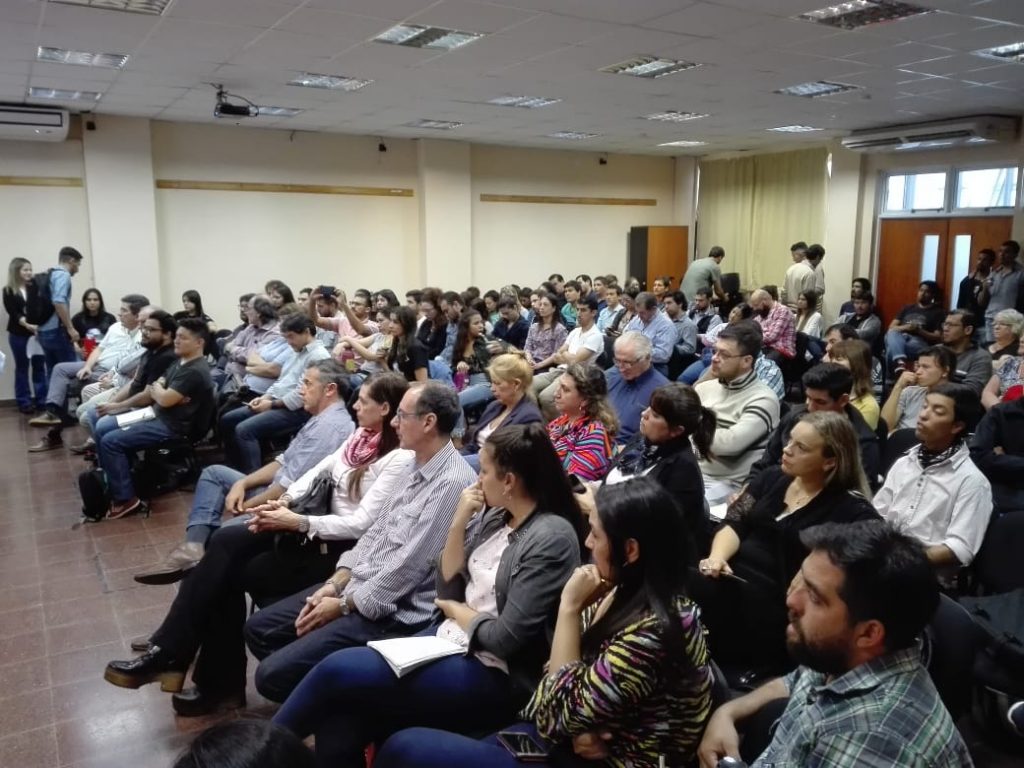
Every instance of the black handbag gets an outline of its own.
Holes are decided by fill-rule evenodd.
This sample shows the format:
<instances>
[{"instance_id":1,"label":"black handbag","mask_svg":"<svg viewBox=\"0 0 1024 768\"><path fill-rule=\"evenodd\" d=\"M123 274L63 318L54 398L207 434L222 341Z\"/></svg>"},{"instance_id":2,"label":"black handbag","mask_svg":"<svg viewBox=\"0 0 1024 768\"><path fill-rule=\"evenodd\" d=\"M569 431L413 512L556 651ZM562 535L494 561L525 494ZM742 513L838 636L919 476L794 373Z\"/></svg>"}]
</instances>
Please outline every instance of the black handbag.
<instances>
[{"instance_id":1,"label":"black handbag","mask_svg":"<svg viewBox=\"0 0 1024 768\"><path fill-rule=\"evenodd\" d=\"M291 512L309 517L331 514L331 503L335 484L330 469L325 469L314 478L306 492L289 506ZM280 531L275 534L274 551L279 560L285 563L293 563L304 558L305 552L310 542L310 538L307 534L294 531Z\"/></svg>"}]
</instances>

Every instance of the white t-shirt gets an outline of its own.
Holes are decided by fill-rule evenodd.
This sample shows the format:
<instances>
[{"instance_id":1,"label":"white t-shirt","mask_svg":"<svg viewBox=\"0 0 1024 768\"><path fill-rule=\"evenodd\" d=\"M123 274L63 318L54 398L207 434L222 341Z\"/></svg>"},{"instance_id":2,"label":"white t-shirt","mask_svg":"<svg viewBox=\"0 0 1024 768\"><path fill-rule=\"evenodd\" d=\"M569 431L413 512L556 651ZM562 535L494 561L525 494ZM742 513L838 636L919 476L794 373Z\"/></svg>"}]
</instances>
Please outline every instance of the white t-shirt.
<instances>
[{"instance_id":1,"label":"white t-shirt","mask_svg":"<svg viewBox=\"0 0 1024 768\"><path fill-rule=\"evenodd\" d=\"M579 325L569 333L566 342L568 355L577 355L581 349L586 348L592 353L586 362L593 362L604 350L604 336L595 324L585 331ZM566 368L567 364L562 364L558 368Z\"/></svg>"}]
</instances>

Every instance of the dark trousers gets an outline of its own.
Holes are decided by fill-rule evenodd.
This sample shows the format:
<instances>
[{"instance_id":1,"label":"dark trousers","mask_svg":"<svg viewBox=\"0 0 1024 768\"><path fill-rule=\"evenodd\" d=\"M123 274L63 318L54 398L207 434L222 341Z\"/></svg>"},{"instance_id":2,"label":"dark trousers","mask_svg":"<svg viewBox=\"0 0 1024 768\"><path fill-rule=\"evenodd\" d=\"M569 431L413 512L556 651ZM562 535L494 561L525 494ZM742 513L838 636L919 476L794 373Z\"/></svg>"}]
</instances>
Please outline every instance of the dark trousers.
<instances>
[{"instance_id":1,"label":"dark trousers","mask_svg":"<svg viewBox=\"0 0 1024 768\"><path fill-rule=\"evenodd\" d=\"M301 737L315 732L317 766L338 768L359 768L365 764L364 750L369 743L382 741L392 733L410 726L429 726L461 733L486 733L515 719L516 703L507 674L501 670L486 666L473 656L450 656L430 663L398 679L380 654L369 647L339 650L322 661L302 680L275 716L274 721L289 728ZM432 627L421 634L433 634L437 627Z\"/></svg>"},{"instance_id":2,"label":"dark trousers","mask_svg":"<svg viewBox=\"0 0 1024 768\"><path fill-rule=\"evenodd\" d=\"M9 344L15 366L15 397L17 405L21 408L32 407L34 398L36 407L41 407L45 404L48 385L45 367L45 358L41 355L36 355L30 358L27 353L28 344L31 337L9 334ZM32 385L30 389L29 376L30 368Z\"/></svg>"},{"instance_id":3,"label":"dark trousers","mask_svg":"<svg viewBox=\"0 0 1024 768\"><path fill-rule=\"evenodd\" d=\"M534 766L556 766L560 768L596 768L604 763L584 759L574 754L570 745L560 745L551 750L546 760L524 763L517 760L498 740L496 734L480 740L447 731L429 728L416 727L400 731L388 739L377 753L374 762L374 768L521 768L525 765ZM535 726L525 723L517 723L500 729L528 734L542 745Z\"/></svg>"},{"instance_id":4,"label":"dark trousers","mask_svg":"<svg viewBox=\"0 0 1024 768\"><path fill-rule=\"evenodd\" d=\"M296 634L295 621L305 603L306 598L323 585L316 584L255 613L245 624L244 636L249 649L261 662L256 670L255 683L260 694L273 701L283 702L311 669L333 652L341 649L363 646L370 640L413 635L424 627L427 621L411 626L389 618L372 621L356 613L343 616L300 637Z\"/></svg>"},{"instance_id":5,"label":"dark trousers","mask_svg":"<svg viewBox=\"0 0 1024 768\"><path fill-rule=\"evenodd\" d=\"M299 430L310 417L309 412L302 408L296 410L274 409L260 413L254 413L246 404L224 414L220 420L220 433L223 443L228 464L247 474L254 472L262 466L261 441L284 435L293 434Z\"/></svg>"},{"instance_id":6,"label":"dark trousers","mask_svg":"<svg viewBox=\"0 0 1024 768\"><path fill-rule=\"evenodd\" d=\"M203 558L183 581L164 621L152 637L152 642L182 662L198 656L193 673L193 682L203 690L217 694L245 690L246 655L242 634L247 612L245 596L248 591L257 603L267 603L298 589L321 583L333 573L339 555L353 545L352 541L310 542L295 555L282 562L274 548L275 534L270 532L253 534L243 525L230 525L218 529L210 540Z\"/></svg>"},{"instance_id":7,"label":"dark trousers","mask_svg":"<svg viewBox=\"0 0 1024 768\"><path fill-rule=\"evenodd\" d=\"M58 325L56 328L44 331L40 330L37 335L38 341L43 350L46 368L46 377L48 382L57 363L72 362L79 358L73 344L64 328Z\"/></svg>"}]
</instances>

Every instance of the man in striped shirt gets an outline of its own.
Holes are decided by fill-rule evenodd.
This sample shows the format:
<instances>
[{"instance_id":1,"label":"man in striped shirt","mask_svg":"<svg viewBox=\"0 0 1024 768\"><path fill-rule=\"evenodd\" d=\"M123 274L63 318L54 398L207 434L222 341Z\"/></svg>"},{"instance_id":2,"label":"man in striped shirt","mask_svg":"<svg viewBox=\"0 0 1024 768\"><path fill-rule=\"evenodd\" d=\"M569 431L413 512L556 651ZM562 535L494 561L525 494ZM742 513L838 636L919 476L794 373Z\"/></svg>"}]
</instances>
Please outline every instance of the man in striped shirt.
<instances>
[{"instance_id":1,"label":"man in striped shirt","mask_svg":"<svg viewBox=\"0 0 1024 768\"><path fill-rule=\"evenodd\" d=\"M959 768L972 765L968 751L923 664L917 639L939 606L939 586L921 545L880 520L843 524L827 524L806 530L800 538L810 552L789 588L787 600L790 622L785 633L791 656L802 665L794 671L720 707L709 722L699 750L701 768L712 768L725 756L740 757L737 724L759 713L766 723L769 709L787 699L771 742L751 766L829 766L833 768L890 768L894 766L929 766L933 768Z\"/></svg>"},{"instance_id":2,"label":"man in striped shirt","mask_svg":"<svg viewBox=\"0 0 1024 768\"><path fill-rule=\"evenodd\" d=\"M410 389L403 398L393 420L402 448L413 452L397 494L388 500L355 548L341 555L336 573L326 583L298 593L256 613L246 624L245 635L249 648L261 662L256 673L256 685L263 697L282 702L312 667L335 650L363 645L369 640L413 635L428 623L434 608L436 563L445 542L461 492L477 481L476 475L451 444L450 435L461 412L457 396L453 389L433 381Z\"/></svg>"}]
</instances>

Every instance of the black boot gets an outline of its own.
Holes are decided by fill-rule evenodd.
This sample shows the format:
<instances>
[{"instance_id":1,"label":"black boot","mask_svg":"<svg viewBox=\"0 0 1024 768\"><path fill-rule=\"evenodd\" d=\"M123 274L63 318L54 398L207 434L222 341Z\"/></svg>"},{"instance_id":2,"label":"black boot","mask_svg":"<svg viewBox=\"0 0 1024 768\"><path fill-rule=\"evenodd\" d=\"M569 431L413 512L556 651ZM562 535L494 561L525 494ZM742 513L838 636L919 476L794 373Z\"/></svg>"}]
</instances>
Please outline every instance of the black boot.
<instances>
[{"instance_id":1,"label":"black boot","mask_svg":"<svg viewBox=\"0 0 1024 768\"><path fill-rule=\"evenodd\" d=\"M206 693L196 686L185 690L172 696L172 705L175 712L179 715L185 717L194 717L206 715L222 710L243 708L246 703L244 691L220 694L214 693Z\"/></svg>"},{"instance_id":2,"label":"black boot","mask_svg":"<svg viewBox=\"0 0 1024 768\"><path fill-rule=\"evenodd\" d=\"M182 690L188 665L178 661L154 644L149 651L131 660L113 661L106 666L104 680L120 687L136 689L146 684L159 681L162 691L176 693Z\"/></svg>"}]
</instances>

